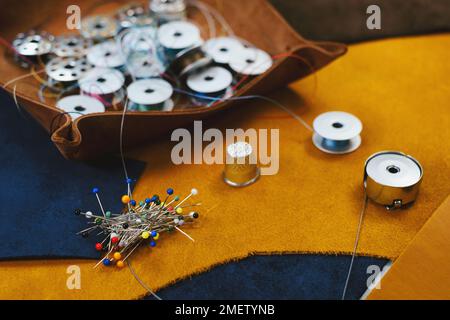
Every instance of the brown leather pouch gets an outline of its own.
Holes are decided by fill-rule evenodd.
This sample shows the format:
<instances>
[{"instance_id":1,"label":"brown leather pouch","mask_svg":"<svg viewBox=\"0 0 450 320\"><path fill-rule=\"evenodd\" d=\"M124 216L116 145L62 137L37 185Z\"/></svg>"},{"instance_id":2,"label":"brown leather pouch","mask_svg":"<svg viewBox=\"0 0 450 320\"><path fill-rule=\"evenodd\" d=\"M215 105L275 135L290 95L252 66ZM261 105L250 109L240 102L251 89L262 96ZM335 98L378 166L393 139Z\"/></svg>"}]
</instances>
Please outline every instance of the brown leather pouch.
<instances>
[{"instance_id":1,"label":"brown leather pouch","mask_svg":"<svg viewBox=\"0 0 450 320\"><path fill-rule=\"evenodd\" d=\"M222 14L238 36L249 41L274 56L278 56L272 68L266 73L247 82L234 96L265 94L303 77L321 68L346 52L346 45L328 42L316 42L305 40L292 29L266 0L203 0ZM107 153L118 151L120 127L122 116L122 111L108 111L101 114L85 115L72 122L69 117L54 107L55 101L48 99L43 103L38 97L39 84L32 76L6 86L10 93L15 86L18 101L51 135L52 141L66 158L77 159L87 159ZM101 4L86 0L33 1L18 1L4 0L0 14L0 29L4 38L11 41L17 33L26 31L39 24L39 28L57 35L65 33L67 15L66 10L68 6L75 3L80 6L82 15L86 13L112 12L125 3L124 1L100 1ZM185 109L177 109L172 112L161 112L155 111L126 113L126 133L123 137L124 147L140 144L178 127L186 127L195 120L203 119L230 107L239 108L245 101L223 101L209 108L204 107ZM7 47L1 46L0 83L3 85L12 79L25 74L24 70L15 64ZM191 18L200 24L204 24L202 16L198 13L192 12Z\"/></svg>"}]
</instances>

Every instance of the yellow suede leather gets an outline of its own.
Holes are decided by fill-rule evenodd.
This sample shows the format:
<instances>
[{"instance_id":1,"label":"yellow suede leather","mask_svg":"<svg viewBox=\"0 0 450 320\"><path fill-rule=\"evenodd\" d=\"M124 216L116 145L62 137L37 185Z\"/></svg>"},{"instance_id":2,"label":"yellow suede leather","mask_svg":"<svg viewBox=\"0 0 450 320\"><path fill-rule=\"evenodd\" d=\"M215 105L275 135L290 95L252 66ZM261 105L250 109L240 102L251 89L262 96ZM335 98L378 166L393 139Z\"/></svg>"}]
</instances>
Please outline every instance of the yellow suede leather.
<instances>
[{"instance_id":1,"label":"yellow suede leather","mask_svg":"<svg viewBox=\"0 0 450 320\"><path fill-rule=\"evenodd\" d=\"M399 150L414 156L424 167L424 178L417 201L410 209L388 212L382 207L369 202L360 240L359 254L395 259L450 192L450 123L449 108L450 96L448 47L450 49L450 33L379 41L351 46L347 55L313 76L298 82L272 96L311 123L322 112L337 110L350 112L360 118L364 125L361 148L349 155L327 155L316 149L311 142L311 133L279 108L264 101L250 101L210 122L209 126L221 128L280 128L280 172L274 176L264 176L255 184L242 189L229 188L222 180L223 165L190 165L174 166L170 160L170 151L174 143L164 141L131 152L131 156L145 161L149 164L133 192L136 199L163 192L170 185L178 194L187 194L193 186L199 190L198 201L202 202L199 218L195 225L184 228L196 241L192 242L179 233L162 235L157 248L140 248L131 259L137 273L151 287L157 289L216 265L255 254L304 253L338 254L352 251L363 194L362 178L364 162L373 153L384 150ZM127 269L105 268L92 269L95 261L54 261L0 262L1 273L0 298L91 299L137 299L146 293L134 279ZM80 265L82 272L82 290L68 290L66 286L66 267L75 264Z\"/></svg>"}]
</instances>

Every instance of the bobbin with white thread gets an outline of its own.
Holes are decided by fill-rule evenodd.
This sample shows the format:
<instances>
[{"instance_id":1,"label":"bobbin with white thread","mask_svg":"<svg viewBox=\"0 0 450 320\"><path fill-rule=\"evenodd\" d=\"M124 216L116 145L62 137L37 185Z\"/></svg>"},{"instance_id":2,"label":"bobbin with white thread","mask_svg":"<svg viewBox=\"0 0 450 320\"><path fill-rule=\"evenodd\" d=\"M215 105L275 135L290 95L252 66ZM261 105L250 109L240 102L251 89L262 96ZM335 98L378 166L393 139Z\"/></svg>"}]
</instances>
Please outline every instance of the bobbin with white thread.
<instances>
[{"instance_id":1,"label":"bobbin with white thread","mask_svg":"<svg viewBox=\"0 0 450 320\"><path fill-rule=\"evenodd\" d=\"M313 125L314 131L312 139L315 146L321 151L332 154L344 154L352 152L359 148L361 144L361 138L360 134L362 130L362 123L358 118L351 114L344 112L332 111L334 112L327 112L320 115L314 120Z\"/></svg>"},{"instance_id":2,"label":"bobbin with white thread","mask_svg":"<svg viewBox=\"0 0 450 320\"><path fill-rule=\"evenodd\" d=\"M82 95L74 95L70 96L67 96L57 101L56 107L62 110L68 114L74 120L84 115L88 114L105 112L105 108L103 104L98 100L94 98L88 96Z\"/></svg>"},{"instance_id":3,"label":"bobbin with white thread","mask_svg":"<svg viewBox=\"0 0 450 320\"><path fill-rule=\"evenodd\" d=\"M110 68L121 68L125 63L125 58L119 48L117 44L114 40L109 40L95 45L88 50L87 55L87 60L92 64L97 67Z\"/></svg>"},{"instance_id":4,"label":"bobbin with white thread","mask_svg":"<svg viewBox=\"0 0 450 320\"><path fill-rule=\"evenodd\" d=\"M195 93L195 96L191 100L197 105L207 105L215 102L214 98L225 98L230 93L230 89L233 79L232 74L225 68L217 66L203 68L199 71L188 76L186 83L187 87Z\"/></svg>"},{"instance_id":5,"label":"bobbin with white thread","mask_svg":"<svg viewBox=\"0 0 450 320\"><path fill-rule=\"evenodd\" d=\"M423 169L420 163L412 157L401 152L395 151L384 151L375 154L369 157L365 164L364 173L364 186L366 191L367 197L376 203L383 205L389 210L397 209L412 203L416 200L420 187L423 175Z\"/></svg>"},{"instance_id":6,"label":"bobbin with white thread","mask_svg":"<svg viewBox=\"0 0 450 320\"><path fill-rule=\"evenodd\" d=\"M33 63L38 63L38 58L42 61L47 59L46 58L51 51L53 46L54 36L44 31L39 32L32 30L26 33L21 33L16 36L12 43L15 53L15 60L23 67L29 67L28 63L20 59L20 56L23 56Z\"/></svg>"},{"instance_id":7,"label":"bobbin with white thread","mask_svg":"<svg viewBox=\"0 0 450 320\"><path fill-rule=\"evenodd\" d=\"M142 4L136 3L132 3L119 9L116 14L116 18L121 28L125 28L138 27L148 26L153 24L154 20L150 15Z\"/></svg>"},{"instance_id":8,"label":"bobbin with white thread","mask_svg":"<svg viewBox=\"0 0 450 320\"><path fill-rule=\"evenodd\" d=\"M212 58L216 63L221 64L229 64L233 58L238 57L245 47L238 39L231 37L221 37L217 38L213 38L206 41L204 45L204 49Z\"/></svg>"},{"instance_id":9,"label":"bobbin with white thread","mask_svg":"<svg viewBox=\"0 0 450 320\"><path fill-rule=\"evenodd\" d=\"M79 86L82 93L98 99L106 106L114 104L123 101L124 95L122 88L125 82L125 78L121 72L115 69L109 68L97 68L92 69L78 81Z\"/></svg>"},{"instance_id":10,"label":"bobbin with white thread","mask_svg":"<svg viewBox=\"0 0 450 320\"><path fill-rule=\"evenodd\" d=\"M229 185L235 187L245 187L257 181L260 176L260 169L257 164L257 159L250 144L245 142L237 142L228 146L226 152L226 162L223 177L224 181Z\"/></svg>"},{"instance_id":11,"label":"bobbin with white thread","mask_svg":"<svg viewBox=\"0 0 450 320\"><path fill-rule=\"evenodd\" d=\"M119 27L115 19L105 15L97 15L88 17L82 20L81 24L81 28L80 32L84 38L93 40L94 41L101 41L116 36L119 30Z\"/></svg>"},{"instance_id":12,"label":"bobbin with white thread","mask_svg":"<svg viewBox=\"0 0 450 320\"><path fill-rule=\"evenodd\" d=\"M149 111L153 110L170 111L174 108L174 103L171 97L173 93L173 86L165 80L153 78L155 79L145 79L136 81L129 85L127 89L127 95L130 102L128 109L134 111Z\"/></svg>"},{"instance_id":13,"label":"bobbin with white thread","mask_svg":"<svg viewBox=\"0 0 450 320\"><path fill-rule=\"evenodd\" d=\"M86 39L79 35L63 35L55 38L53 45L53 50L52 50L54 54L60 57L80 57L85 55L88 48L92 46L92 40Z\"/></svg>"},{"instance_id":14,"label":"bobbin with white thread","mask_svg":"<svg viewBox=\"0 0 450 320\"><path fill-rule=\"evenodd\" d=\"M69 85L83 77L92 67L87 61L84 57L55 57L49 61L46 65L45 70L49 78L55 81L60 82L66 85Z\"/></svg>"},{"instance_id":15,"label":"bobbin with white thread","mask_svg":"<svg viewBox=\"0 0 450 320\"><path fill-rule=\"evenodd\" d=\"M273 61L270 55L266 52L257 48L244 48L238 52L230 57L229 65L232 70L239 74L249 76L257 76L262 74L269 70L273 66Z\"/></svg>"},{"instance_id":16,"label":"bobbin with white thread","mask_svg":"<svg viewBox=\"0 0 450 320\"><path fill-rule=\"evenodd\" d=\"M186 4L184 0L149 0L149 8L152 15L157 21L159 25L169 22L178 20L182 20L186 18Z\"/></svg>"}]
</instances>

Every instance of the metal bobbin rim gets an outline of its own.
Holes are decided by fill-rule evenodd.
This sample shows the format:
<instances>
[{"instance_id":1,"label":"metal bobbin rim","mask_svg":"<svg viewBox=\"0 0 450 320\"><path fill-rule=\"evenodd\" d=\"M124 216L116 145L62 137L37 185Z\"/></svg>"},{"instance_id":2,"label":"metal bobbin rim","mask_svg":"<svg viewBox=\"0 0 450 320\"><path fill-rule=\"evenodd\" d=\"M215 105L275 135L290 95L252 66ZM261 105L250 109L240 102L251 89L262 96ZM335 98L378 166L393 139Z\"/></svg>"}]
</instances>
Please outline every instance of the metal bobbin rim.
<instances>
[{"instance_id":1,"label":"metal bobbin rim","mask_svg":"<svg viewBox=\"0 0 450 320\"><path fill-rule=\"evenodd\" d=\"M416 164L420 171L420 175L418 181L409 185L400 187L395 187L394 185L394 188L405 188L413 186L421 182L423 177L423 168L419 161L413 157L405 153L398 151L391 150L387 150L385 151L381 151L373 154L365 161L364 170L364 178L363 180L365 188L368 175L367 171L367 167L370 161L378 156L382 155L391 154L402 156L407 158ZM378 183L382 184L383 183L377 182Z\"/></svg>"}]
</instances>

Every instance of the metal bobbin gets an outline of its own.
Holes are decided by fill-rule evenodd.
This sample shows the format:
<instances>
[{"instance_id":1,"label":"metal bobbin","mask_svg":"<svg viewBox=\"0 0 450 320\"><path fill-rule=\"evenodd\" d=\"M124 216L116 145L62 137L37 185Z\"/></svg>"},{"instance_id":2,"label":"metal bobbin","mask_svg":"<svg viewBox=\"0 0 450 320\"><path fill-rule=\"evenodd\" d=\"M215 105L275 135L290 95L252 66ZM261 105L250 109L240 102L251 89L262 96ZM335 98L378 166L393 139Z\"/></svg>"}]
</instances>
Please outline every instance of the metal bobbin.
<instances>
[{"instance_id":1,"label":"metal bobbin","mask_svg":"<svg viewBox=\"0 0 450 320\"><path fill-rule=\"evenodd\" d=\"M227 156L223 178L228 185L235 187L244 187L256 182L260 175L260 170L257 164L256 157L253 153L252 147L249 143L243 142L238 142L227 146Z\"/></svg>"},{"instance_id":2,"label":"metal bobbin","mask_svg":"<svg viewBox=\"0 0 450 320\"><path fill-rule=\"evenodd\" d=\"M119 9L116 14L116 18L118 21L121 28L125 28L149 26L153 24L154 20L147 11L145 7L141 4L137 3L132 3Z\"/></svg>"},{"instance_id":3,"label":"metal bobbin","mask_svg":"<svg viewBox=\"0 0 450 320\"><path fill-rule=\"evenodd\" d=\"M360 134L362 130L362 124L360 120L350 113L333 111L335 112L327 112L320 115L313 122L314 133L312 139L315 146L321 151L332 154L344 154L352 152L359 148L361 144L361 138Z\"/></svg>"},{"instance_id":4,"label":"metal bobbin","mask_svg":"<svg viewBox=\"0 0 450 320\"><path fill-rule=\"evenodd\" d=\"M156 54L157 45L155 41L156 37L156 28L149 26L144 27L136 28L127 30L122 40L122 48L125 53L136 51L142 51L151 52L151 54Z\"/></svg>"},{"instance_id":5,"label":"metal bobbin","mask_svg":"<svg viewBox=\"0 0 450 320\"><path fill-rule=\"evenodd\" d=\"M46 56L51 52L54 40L54 36L44 31L39 32L32 30L26 33L22 33L18 34L12 44L15 51L15 60L23 67L29 67L29 63L26 62L20 59L20 56L23 56L33 63L37 63L38 59L45 60Z\"/></svg>"},{"instance_id":6,"label":"metal bobbin","mask_svg":"<svg viewBox=\"0 0 450 320\"><path fill-rule=\"evenodd\" d=\"M78 58L79 57L55 57L49 61L46 65L45 69L47 74L49 78L55 81L60 82L66 85L78 80L84 76L88 71L92 69L92 66L87 62L86 58L82 57Z\"/></svg>"},{"instance_id":7,"label":"metal bobbin","mask_svg":"<svg viewBox=\"0 0 450 320\"><path fill-rule=\"evenodd\" d=\"M216 101L208 98L224 98L230 94L231 90L230 86L231 86L233 79L231 72L222 67L216 66L206 67L188 76L186 83L188 88L196 93L196 96L191 99L197 105L208 105Z\"/></svg>"},{"instance_id":8,"label":"metal bobbin","mask_svg":"<svg viewBox=\"0 0 450 320\"><path fill-rule=\"evenodd\" d=\"M151 13L160 25L166 23L178 20L182 20L186 18L186 4L184 0L149 0L149 8Z\"/></svg>"},{"instance_id":9,"label":"metal bobbin","mask_svg":"<svg viewBox=\"0 0 450 320\"><path fill-rule=\"evenodd\" d=\"M62 110L68 114L74 120L84 115L88 114L105 112L105 108L103 104L98 100L89 96L83 95L73 95L71 96L67 96L57 101L56 107Z\"/></svg>"},{"instance_id":10,"label":"metal bobbin","mask_svg":"<svg viewBox=\"0 0 450 320\"><path fill-rule=\"evenodd\" d=\"M207 54L203 50L201 46L196 46L196 47L188 49L179 53L169 67L170 72L179 77L181 77L192 73L211 64L213 59Z\"/></svg>"},{"instance_id":11,"label":"metal bobbin","mask_svg":"<svg viewBox=\"0 0 450 320\"><path fill-rule=\"evenodd\" d=\"M416 201L423 175L423 169L420 163L412 157L401 152L395 151L382 151L369 157L365 164L364 173L364 186L366 191L367 197L376 203L386 206L386 209L391 210L401 208Z\"/></svg>"},{"instance_id":12,"label":"metal bobbin","mask_svg":"<svg viewBox=\"0 0 450 320\"><path fill-rule=\"evenodd\" d=\"M86 53L88 48L92 46L92 40L86 39L79 35L62 35L64 36L59 36L55 38L53 45L53 50L52 50L54 54L60 57L77 57L84 56Z\"/></svg>"},{"instance_id":13,"label":"metal bobbin","mask_svg":"<svg viewBox=\"0 0 450 320\"><path fill-rule=\"evenodd\" d=\"M125 59L117 44L114 40L109 40L93 46L94 47L89 48L87 55L87 60L92 64L97 67L110 68L121 68L125 63Z\"/></svg>"},{"instance_id":14,"label":"metal bobbin","mask_svg":"<svg viewBox=\"0 0 450 320\"><path fill-rule=\"evenodd\" d=\"M164 80L155 78L151 79L138 80L130 84L127 89L127 95L130 102L128 109L134 111L150 111L154 110L165 111L170 111L174 108L174 103L171 97L173 93L173 88L171 84Z\"/></svg>"},{"instance_id":15,"label":"metal bobbin","mask_svg":"<svg viewBox=\"0 0 450 320\"><path fill-rule=\"evenodd\" d=\"M156 56L149 55L148 52L138 51L130 53L127 59L127 68L129 73L136 79L143 79L157 77L164 73L165 69L164 67Z\"/></svg>"},{"instance_id":16,"label":"metal bobbin","mask_svg":"<svg viewBox=\"0 0 450 320\"><path fill-rule=\"evenodd\" d=\"M237 73L242 75L253 76L257 76L262 74L269 70L273 66L273 61L270 55L264 51L256 48L243 48L240 52L232 56L229 63L230 68Z\"/></svg>"},{"instance_id":17,"label":"metal bobbin","mask_svg":"<svg viewBox=\"0 0 450 320\"><path fill-rule=\"evenodd\" d=\"M157 36L159 43L163 48L166 59L169 63L174 60L179 53L185 50L199 45L203 43L200 33L200 29L194 24L190 22L184 21L174 21L163 25L159 28L157 32Z\"/></svg>"},{"instance_id":18,"label":"metal bobbin","mask_svg":"<svg viewBox=\"0 0 450 320\"><path fill-rule=\"evenodd\" d=\"M216 63L221 64L229 64L235 56L237 58L245 47L238 39L231 37L220 37L218 38L213 38L206 41L204 45L204 49L212 58Z\"/></svg>"},{"instance_id":19,"label":"metal bobbin","mask_svg":"<svg viewBox=\"0 0 450 320\"><path fill-rule=\"evenodd\" d=\"M92 96L100 100L106 107L122 101L124 97L124 94L122 88L125 82L125 78L121 72L115 69L109 68L100 68L96 67L87 72L78 82L81 92L86 95Z\"/></svg>"},{"instance_id":20,"label":"metal bobbin","mask_svg":"<svg viewBox=\"0 0 450 320\"><path fill-rule=\"evenodd\" d=\"M117 35L119 28L116 20L108 16L102 15L97 15L88 17L82 20L80 32L84 38L89 39L96 41L101 41L106 39L111 38Z\"/></svg>"}]
</instances>

